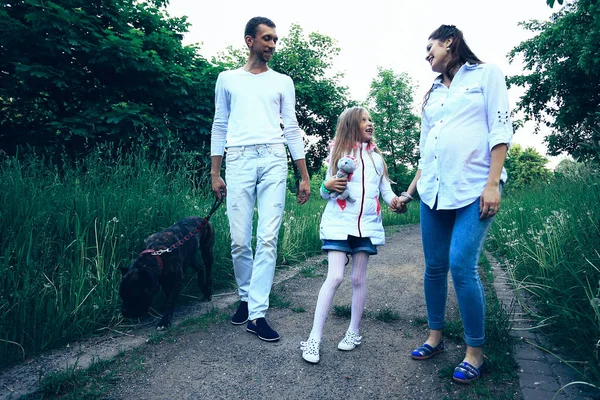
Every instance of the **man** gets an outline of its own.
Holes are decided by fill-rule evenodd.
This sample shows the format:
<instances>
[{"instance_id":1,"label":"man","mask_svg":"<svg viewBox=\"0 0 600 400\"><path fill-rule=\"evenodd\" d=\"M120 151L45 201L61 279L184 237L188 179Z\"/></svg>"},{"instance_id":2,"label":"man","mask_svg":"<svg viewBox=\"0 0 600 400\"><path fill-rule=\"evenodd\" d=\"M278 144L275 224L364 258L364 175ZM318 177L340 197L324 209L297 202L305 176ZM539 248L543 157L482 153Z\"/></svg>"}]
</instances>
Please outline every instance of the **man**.
<instances>
[{"instance_id":1,"label":"man","mask_svg":"<svg viewBox=\"0 0 600 400\"><path fill-rule=\"evenodd\" d=\"M226 194L227 213L230 225L232 257L240 301L239 307L230 321L237 326L247 322L247 330L265 341L277 341L281 336L267 324L265 317L275 270L278 233L282 222L286 191L287 169L286 143L301 175L297 201L300 205L306 203L310 194L309 178L305 160L304 144L295 114L295 91L292 79L269 68L267 64L273 55L278 39L273 21L262 17L256 17L248 21L245 30L245 42L249 49L249 56L246 64L240 69L222 72L218 77L215 90L215 114L211 135L211 168L212 188L218 198ZM256 235L256 249L254 258L251 245L253 220L255 203L258 209L258 223ZM223 154L227 148L226 161L225 184L220 173Z\"/></svg>"}]
</instances>

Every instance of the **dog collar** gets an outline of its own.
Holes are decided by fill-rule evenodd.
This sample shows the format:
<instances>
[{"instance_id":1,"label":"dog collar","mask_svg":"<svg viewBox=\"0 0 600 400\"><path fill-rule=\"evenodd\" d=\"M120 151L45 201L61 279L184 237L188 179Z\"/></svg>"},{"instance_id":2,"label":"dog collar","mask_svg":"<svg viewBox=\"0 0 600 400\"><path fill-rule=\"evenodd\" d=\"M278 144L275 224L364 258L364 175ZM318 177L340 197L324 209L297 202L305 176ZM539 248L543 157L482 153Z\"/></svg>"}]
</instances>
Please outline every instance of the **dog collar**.
<instances>
[{"instance_id":1,"label":"dog collar","mask_svg":"<svg viewBox=\"0 0 600 400\"><path fill-rule=\"evenodd\" d=\"M160 270L160 274L162 274L164 268L162 259L160 255L156 250L152 249L145 249L147 250L143 250L140 254L141 255L145 254L150 253L155 256L159 265Z\"/></svg>"}]
</instances>

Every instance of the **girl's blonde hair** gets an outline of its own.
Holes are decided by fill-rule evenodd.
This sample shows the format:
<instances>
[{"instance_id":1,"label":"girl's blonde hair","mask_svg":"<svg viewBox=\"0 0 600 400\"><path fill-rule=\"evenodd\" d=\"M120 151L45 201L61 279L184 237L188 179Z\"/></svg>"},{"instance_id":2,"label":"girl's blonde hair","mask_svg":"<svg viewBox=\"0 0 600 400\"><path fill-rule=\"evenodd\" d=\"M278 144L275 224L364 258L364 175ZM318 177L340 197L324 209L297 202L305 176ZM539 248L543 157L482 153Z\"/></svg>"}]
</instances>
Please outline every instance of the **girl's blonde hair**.
<instances>
[{"instance_id":1,"label":"girl's blonde hair","mask_svg":"<svg viewBox=\"0 0 600 400\"><path fill-rule=\"evenodd\" d=\"M330 167L334 176L337 172L337 162L345 155L350 154L356 158L358 157L358 152L363 146L357 147L357 143L362 145L360 126L363 114L368 114L368 112L364 107L356 106L344 110L338 119L334 140L334 144L330 159ZM384 169L384 176L389 180L388 168L382 155ZM381 155L380 151L372 139L369 144L373 146L373 151ZM375 164L371 152L367 152L374 166Z\"/></svg>"}]
</instances>

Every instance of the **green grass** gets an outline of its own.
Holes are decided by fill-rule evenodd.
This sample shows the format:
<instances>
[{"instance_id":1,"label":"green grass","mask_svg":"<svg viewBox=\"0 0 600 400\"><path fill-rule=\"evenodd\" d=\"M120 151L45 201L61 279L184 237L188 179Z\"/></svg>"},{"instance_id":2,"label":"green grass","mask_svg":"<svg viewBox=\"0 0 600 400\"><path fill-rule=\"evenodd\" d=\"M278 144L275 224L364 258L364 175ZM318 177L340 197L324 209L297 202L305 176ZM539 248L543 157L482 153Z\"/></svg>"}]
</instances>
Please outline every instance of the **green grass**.
<instances>
[{"instance_id":1,"label":"green grass","mask_svg":"<svg viewBox=\"0 0 600 400\"><path fill-rule=\"evenodd\" d=\"M504 257L506 271L516 289L517 296L526 295L530 301L521 303L537 322L538 330L543 332L562 352L569 354L569 360L576 361L570 365L581 373L581 378L598 385L600 381L599 351L600 345L600 175L591 168L575 176L557 177L551 184L539 186L511 194L503 200L502 210L498 215L490 233L490 243L493 249Z\"/></svg>"},{"instance_id":2,"label":"green grass","mask_svg":"<svg viewBox=\"0 0 600 400\"><path fill-rule=\"evenodd\" d=\"M86 369L78 368L77 364L69 366L63 371L50 373L45 376L36 392L22 398L27 399L54 398L69 399L98 399L103 397L106 392L106 388L105 384L119 380L112 369L112 365L116 359L106 360L94 359Z\"/></svg>"},{"instance_id":3,"label":"green grass","mask_svg":"<svg viewBox=\"0 0 600 400\"><path fill-rule=\"evenodd\" d=\"M272 291L269 296L269 307L274 308L278 308L282 309L289 308L291 304L291 300L290 302L283 294L274 292Z\"/></svg>"},{"instance_id":4,"label":"green grass","mask_svg":"<svg viewBox=\"0 0 600 400\"><path fill-rule=\"evenodd\" d=\"M339 318L351 319L351 306L349 305L334 305L333 308L333 315Z\"/></svg>"},{"instance_id":5,"label":"green grass","mask_svg":"<svg viewBox=\"0 0 600 400\"><path fill-rule=\"evenodd\" d=\"M299 273L302 276L307 278L320 277L324 276L324 274L318 270L321 268L317 265L311 264L313 265L307 265L302 268L301 269Z\"/></svg>"},{"instance_id":6,"label":"green grass","mask_svg":"<svg viewBox=\"0 0 600 400\"><path fill-rule=\"evenodd\" d=\"M371 317L379 321L388 323L398 321L401 319L400 314L396 311L395 311L388 307L386 307L376 312L372 312Z\"/></svg>"},{"instance_id":7,"label":"green grass","mask_svg":"<svg viewBox=\"0 0 600 400\"><path fill-rule=\"evenodd\" d=\"M120 322L118 288L121 276L120 268L126 268L143 247L143 239L188 215L206 215L212 204L212 195L203 188L205 184L195 181L192 165L180 165L171 169L164 160L152 161L142 153L107 159L101 148L75 165L60 168L47 164L42 157L25 159L5 158L0 165L0 200L3 206L0 212L0 308L0 365L23 359L43 350L95 332L105 327L112 327ZM228 240L228 231L217 228L215 252L214 286L218 289L232 286ZM210 220L216 226L223 226L226 217L222 207ZM196 289L195 285L190 285L191 291Z\"/></svg>"},{"instance_id":8,"label":"green grass","mask_svg":"<svg viewBox=\"0 0 600 400\"><path fill-rule=\"evenodd\" d=\"M118 290L122 268L127 268L141 250L146 237L169 226L183 217L194 215L205 216L213 204L213 196L207 177L197 176L198 161L190 157L179 157L180 162L171 165L166 159L155 159L142 147L133 153L123 154L112 148L99 147L88 156L73 163L65 162L59 167L42 156L5 157L0 160L0 336L0 367L21 361L40 352L86 336L97 334L122 323ZM311 180L312 197L304 206L297 205L294 194L288 193L284 218L278 241L278 269L299 262L322 251L318 225L326 202L319 198L318 190L322 177L317 174ZM235 288L230 251L230 241L227 217L223 205L210 219L216 230L214 279L213 286L216 291ZM418 221L418 207L411 202L408 213L401 215L392 213L383 206L384 225L401 225ZM185 278L185 288L181 299L202 297L196 286L194 272L187 272ZM158 313L162 312L163 295L157 295L153 307ZM316 265L314 270L308 268L302 272L306 277L317 273Z\"/></svg>"}]
</instances>

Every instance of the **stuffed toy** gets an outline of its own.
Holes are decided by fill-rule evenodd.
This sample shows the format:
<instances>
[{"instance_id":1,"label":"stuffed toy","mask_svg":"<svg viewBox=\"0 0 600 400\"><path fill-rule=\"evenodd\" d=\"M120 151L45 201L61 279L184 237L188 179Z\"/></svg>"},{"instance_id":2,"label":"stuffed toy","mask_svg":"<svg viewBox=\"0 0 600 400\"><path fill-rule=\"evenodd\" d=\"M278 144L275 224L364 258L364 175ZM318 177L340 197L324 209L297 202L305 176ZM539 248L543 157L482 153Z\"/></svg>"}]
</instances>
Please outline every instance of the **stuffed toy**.
<instances>
[{"instance_id":1,"label":"stuffed toy","mask_svg":"<svg viewBox=\"0 0 600 400\"><path fill-rule=\"evenodd\" d=\"M353 156L346 155L340 158L337 164L338 170L336 176L338 178L342 178L347 177L350 181L350 177L356 168L356 162ZM351 197L348 189L347 188L341 193L336 192L332 192L330 196L331 198L339 200L346 200L351 203L354 203L356 200Z\"/></svg>"}]
</instances>

